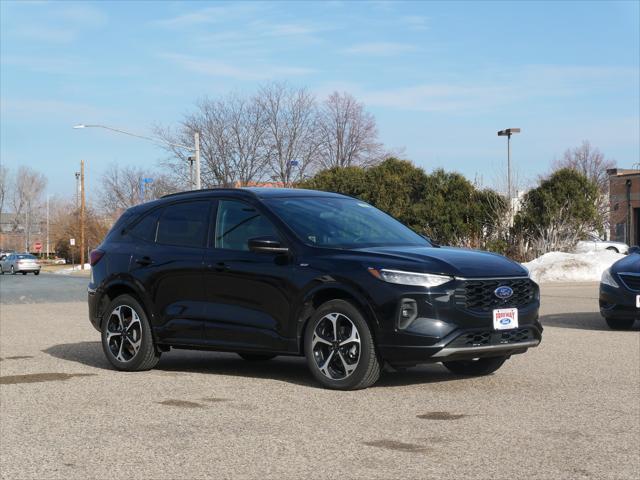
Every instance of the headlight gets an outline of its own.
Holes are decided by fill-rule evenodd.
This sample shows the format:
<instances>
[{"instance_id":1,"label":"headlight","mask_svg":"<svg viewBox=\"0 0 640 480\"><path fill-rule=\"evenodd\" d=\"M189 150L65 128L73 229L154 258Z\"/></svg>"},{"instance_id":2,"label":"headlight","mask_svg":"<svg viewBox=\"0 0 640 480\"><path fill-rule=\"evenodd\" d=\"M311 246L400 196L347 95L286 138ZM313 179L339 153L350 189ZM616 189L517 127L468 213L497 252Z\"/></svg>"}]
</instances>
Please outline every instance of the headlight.
<instances>
[{"instance_id":1,"label":"headlight","mask_svg":"<svg viewBox=\"0 0 640 480\"><path fill-rule=\"evenodd\" d=\"M438 286L453 280L453 277L434 274L430 274L410 272L394 270L369 268L368 271L375 277L389 283L413 286L420 286L429 288Z\"/></svg>"},{"instance_id":2,"label":"headlight","mask_svg":"<svg viewBox=\"0 0 640 480\"><path fill-rule=\"evenodd\" d=\"M608 285L614 288L619 288L619 286L612 276L610 269L608 269L603 272L601 279L601 283L604 284Z\"/></svg>"}]
</instances>

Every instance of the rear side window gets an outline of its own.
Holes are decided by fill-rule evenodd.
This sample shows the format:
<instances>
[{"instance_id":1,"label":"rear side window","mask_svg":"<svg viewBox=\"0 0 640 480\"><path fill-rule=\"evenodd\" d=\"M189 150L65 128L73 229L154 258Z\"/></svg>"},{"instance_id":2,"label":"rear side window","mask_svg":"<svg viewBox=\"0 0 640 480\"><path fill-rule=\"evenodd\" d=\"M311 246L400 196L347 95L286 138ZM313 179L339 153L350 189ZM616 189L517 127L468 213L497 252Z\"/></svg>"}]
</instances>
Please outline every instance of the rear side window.
<instances>
[{"instance_id":1,"label":"rear side window","mask_svg":"<svg viewBox=\"0 0 640 480\"><path fill-rule=\"evenodd\" d=\"M158 224L156 242L161 244L190 247L200 247L204 245L208 222L209 201L195 201L176 204L167 206L162 212Z\"/></svg>"},{"instance_id":2,"label":"rear side window","mask_svg":"<svg viewBox=\"0 0 640 480\"><path fill-rule=\"evenodd\" d=\"M130 235L138 239L150 242L154 242L156 238L157 223L159 215L159 210L155 210L145 215L129 229Z\"/></svg>"}]
</instances>

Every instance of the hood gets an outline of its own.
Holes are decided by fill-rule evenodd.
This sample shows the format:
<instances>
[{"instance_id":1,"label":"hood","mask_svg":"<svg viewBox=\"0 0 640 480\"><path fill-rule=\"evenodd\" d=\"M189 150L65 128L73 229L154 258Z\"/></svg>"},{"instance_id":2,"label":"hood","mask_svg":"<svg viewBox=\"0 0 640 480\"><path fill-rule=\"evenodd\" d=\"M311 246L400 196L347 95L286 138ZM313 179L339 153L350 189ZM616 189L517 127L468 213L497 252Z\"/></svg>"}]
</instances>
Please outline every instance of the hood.
<instances>
[{"instance_id":1,"label":"hood","mask_svg":"<svg viewBox=\"0 0 640 480\"><path fill-rule=\"evenodd\" d=\"M611 270L617 272L629 272L640 273L640 254L633 253L635 254L630 254L619 260L612 265Z\"/></svg>"},{"instance_id":2,"label":"hood","mask_svg":"<svg viewBox=\"0 0 640 480\"><path fill-rule=\"evenodd\" d=\"M437 248L431 247L373 247L358 249L356 251L376 256L377 265L371 265L380 268L404 268L423 273L435 273L469 278L512 277L529 275L527 270L518 263L508 259L503 256L489 252L458 248L444 247Z\"/></svg>"}]
</instances>

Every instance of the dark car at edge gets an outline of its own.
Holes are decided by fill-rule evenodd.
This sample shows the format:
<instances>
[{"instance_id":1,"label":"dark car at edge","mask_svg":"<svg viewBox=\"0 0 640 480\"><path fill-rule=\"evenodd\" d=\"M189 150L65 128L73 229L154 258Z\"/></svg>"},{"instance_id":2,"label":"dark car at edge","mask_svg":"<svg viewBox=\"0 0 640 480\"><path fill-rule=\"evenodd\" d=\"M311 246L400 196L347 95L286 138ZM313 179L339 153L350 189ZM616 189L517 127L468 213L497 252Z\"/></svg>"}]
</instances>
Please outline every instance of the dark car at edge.
<instances>
[{"instance_id":1,"label":"dark car at edge","mask_svg":"<svg viewBox=\"0 0 640 480\"><path fill-rule=\"evenodd\" d=\"M609 327L616 330L622 330L631 329L635 321L640 319L640 250L637 246L631 248L628 255L614 263L611 267L603 272L600 285L599 300L600 311Z\"/></svg>"},{"instance_id":2,"label":"dark car at edge","mask_svg":"<svg viewBox=\"0 0 640 480\"><path fill-rule=\"evenodd\" d=\"M541 342L542 327L538 321L539 289L522 266L498 254L464 249L439 247L381 211L357 199L331 193L294 189L206 189L171 195L126 210L91 257L91 279L88 291L90 320L101 333L104 353L115 369L133 371L154 368L162 353L174 349L196 349L235 352L248 361L266 361L278 355L305 356L312 375L326 388L359 389L375 384L385 363L396 368L438 362L459 375L487 375L498 369L511 355L523 353Z\"/></svg>"}]
</instances>

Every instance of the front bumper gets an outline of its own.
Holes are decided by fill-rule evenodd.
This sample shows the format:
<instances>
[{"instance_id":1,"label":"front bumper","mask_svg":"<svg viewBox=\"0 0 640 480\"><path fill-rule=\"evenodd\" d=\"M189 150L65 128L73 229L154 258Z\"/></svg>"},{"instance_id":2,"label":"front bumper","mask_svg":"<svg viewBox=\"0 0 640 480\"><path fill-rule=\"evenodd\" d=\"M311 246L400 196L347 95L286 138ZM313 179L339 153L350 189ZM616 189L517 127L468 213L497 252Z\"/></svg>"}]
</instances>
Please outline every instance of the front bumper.
<instances>
[{"instance_id":1,"label":"front bumper","mask_svg":"<svg viewBox=\"0 0 640 480\"><path fill-rule=\"evenodd\" d=\"M616 319L631 319L640 320L640 310L637 306L636 299L640 292L635 292L628 289L621 285L618 289L609 285L600 283L599 301L600 311L602 317Z\"/></svg>"},{"instance_id":2,"label":"front bumper","mask_svg":"<svg viewBox=\"0 0 640 480\"><path fill-rule=\"evenodd\" d=\"M378 348L382 357L393 365L407 365L500 356L507 356L523 353L540 343L543 329L538 320L539 302L539 290L537 285L532 282L533 296L528 299L526 304L490 306L481 311L466 308L461 297L461 285L465 282L455 282L440 289L422 290L417 292L409 287L404 291L396 292L396 297L380 310L379 322L381 326L377 338ZM495 331L493 325L493 308L509 308L518 307L518 329ZM415 319L403 326L401 310L408 300L413 302L416 310L411 312Z\"/></svg>"}]
</instances>

